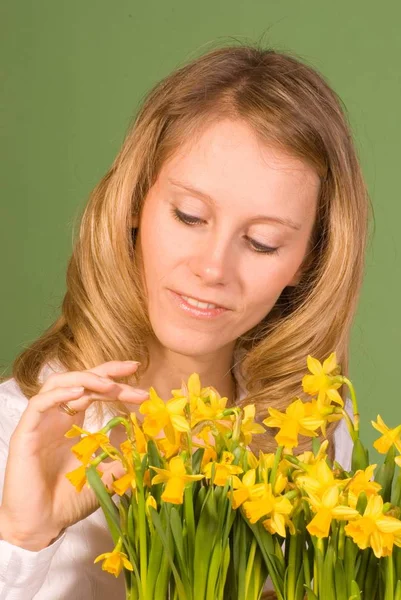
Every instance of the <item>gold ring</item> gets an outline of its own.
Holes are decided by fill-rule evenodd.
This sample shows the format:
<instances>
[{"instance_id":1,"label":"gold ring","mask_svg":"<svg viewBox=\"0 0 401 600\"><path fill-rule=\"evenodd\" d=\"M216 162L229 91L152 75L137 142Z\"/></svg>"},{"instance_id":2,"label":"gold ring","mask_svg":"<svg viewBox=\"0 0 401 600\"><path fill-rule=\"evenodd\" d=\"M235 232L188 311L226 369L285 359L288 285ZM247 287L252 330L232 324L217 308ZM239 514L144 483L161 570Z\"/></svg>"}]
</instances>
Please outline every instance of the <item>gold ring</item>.
<instances>
[{"instance_id":1,"label":"gold ring","mask_svg":"<svg viewBox=\"0 0 401 600\"><path fill-rule=\"evenodd\" d=\"M77 411L69 406L68 403L62 403L60 404L59 405L59 409L63 411L70 416L72 416L76 415L78 411Z\"/></svg>"}]
</instances>

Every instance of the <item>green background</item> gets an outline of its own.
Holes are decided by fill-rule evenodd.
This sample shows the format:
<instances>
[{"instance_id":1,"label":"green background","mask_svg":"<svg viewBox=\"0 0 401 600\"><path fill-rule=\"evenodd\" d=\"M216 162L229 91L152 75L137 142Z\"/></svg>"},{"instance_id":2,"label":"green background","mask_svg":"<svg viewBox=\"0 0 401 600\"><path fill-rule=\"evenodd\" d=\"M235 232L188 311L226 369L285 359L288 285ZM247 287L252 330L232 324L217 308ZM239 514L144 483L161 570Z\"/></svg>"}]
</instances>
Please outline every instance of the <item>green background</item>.
<instances>
[{"instance_id":1,"label":"green background","mask_svg":"<svg viewBox=\"0 0 401 600\"><path fill-rule=\"evenodd\" d=\"M260 40L282 51L292 51L318 68L327 78L346 104L375 210L376 228L367 259L366 276L352 338L351 373L362 408L365 439L375 438L368 421L378 413L395 425L401 418L399 377L401 370L401 281L399 232L401 220L400 174L401 38L399 31L401 12L399 1L301 0L232 0L174 1L84 0L19 2L10 0L1 2L0 52L4 77L1 118L5 137L1 160L3 190L1 202L0 243L2 280L0 297L1 307L0 366L3 375L8 373L13 359L23 346L35 339L56 318L65 287L65 269L72 245L72 228L92 188L111 164L139 102L153 84L177 66L218 45L227 44L231 38L243 42Z\"/></svg>"}]
</instances>

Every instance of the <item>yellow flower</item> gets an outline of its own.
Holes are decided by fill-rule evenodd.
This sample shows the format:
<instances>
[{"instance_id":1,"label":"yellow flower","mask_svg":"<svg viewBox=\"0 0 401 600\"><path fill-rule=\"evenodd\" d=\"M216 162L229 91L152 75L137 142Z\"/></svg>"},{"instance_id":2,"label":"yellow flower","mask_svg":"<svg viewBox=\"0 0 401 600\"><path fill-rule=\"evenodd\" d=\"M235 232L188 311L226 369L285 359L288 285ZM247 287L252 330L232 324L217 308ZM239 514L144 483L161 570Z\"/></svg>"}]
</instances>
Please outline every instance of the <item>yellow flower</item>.
<instances>
[{"instance_id":1,"label":"yellow flower","mask_svg":"<svg viewBox=\"0 0 401 600\"><path fill-rule=\"evenodd\" d=\"M159 438L154 440L158 448L167 460L176 455L180 452L182 445L182 433L176 430L175 431L175 435L173 443L165 437L163 438Z\"/></svg>"},{"instance_id":2,"label":"yellow flower","mask_svg":"<svg viewBox=\"0 0 401 600\"><path fill-rule=\"evenodd\" d=\"M133 424L135 439L135 444L137 452L141 455L145 454L147 451L147 441L145 436L141 428L138 423L136 414L131 412L130 417Z\"/></svg>"},{"instance_id":3,"label":"yellow flower","mask_svg":"<svg viewBox=\"0 0 401 600\"><path fill-rule=\"evenodd\" d=\"M263 483L256 484L256 473L255 469L251 469L243 475L242 480L234 474L233 479L233 485L234 491L230 495L233 509L236 509L246 501L256 498L264 494L265 488L265 484Z\"/></svg>"},{"instance_id":4,"label":"yellow flower","mask_svg":"<svg viewBox=\"0 0 401 600\"><path fill-rule=\"evenodd\" d=\"M236 474L242 473L243 469L237 465L231 465L234 459L234 455L231 453L226 451L222 453L222 458L220 462L209 462L202 470L205 475L206 479L211 479L213 470L214 467L214 475L213 484L220 486L225 486L227 479L233 475L238 475Z\"/></svg>"},{"instance_id":5,"label":"yellow flower","mask_svg":"<svg viewBox=\"0 0 401 600\"><path fill-rule=\"evenodd\" d=\"M319 461L314 464L309 465L303 464L307 470L306 475L301 472L294 472L294 478L296 486L305 490L310 495L312 494L322 498L323 494L334 485L340 488L348 484L349 479L336 480L332 471L323 457Z\"/></svg>"},{"instance_id":6,"label":"yellow flower","mask_svg":"<svg viewBox=\"0 0 401 600\"><path fill-rule=\"evenodd\" d=\"M374 471L377 465L370 465L364 470L358 470L348 483L346 488L345 488L348 493L349 505L355 508L357 504L359 495L364 492L368 498L371 496L375 495L381 490L382 486L374 481L372 481Z\"/></svg>"},{"instance_id":7,"label":"yellow flower","mask_svg":"<svg viewBox=\"0 0 401 600\"><path fill-rule=\"evenodd\" d=\"M372 421L373 427L383 435L375 441L373 445L379 453L386 454L392 445L395 445L396 449L401 453L401 425L393 429L389 429L385 424L382 418L378 414L377 422Z\"/></svg>"},{"instance_id":8,"label":"yellow flower","mask_svg":"<svg viewBox=\"0 0 401 600\"><path fill-rule=\"evenodd\" d=\"M96 433L92 433L81 428L75 425L73 425L71 429L65 434L65 437L72 438L82 434L86 435L80 441L71 448L71 450L80 462L81 461L85 466L89 463L94 453L103 445L110 445L107 435L100 432Z\"/></svg>"},{"instance_id":9,"label":"yellow flower","mask_svg":"<svg viewBox=\"0 0 401 600\"><path fill-rule=\"evenodd\" d=\"M281 537L286 537L285 527L290 525L289 516L294 508L289 499L283 496L274 496L271 484L265 484L263 494L254 499L244 502L243 507L246 516L251 524L256 523L261 517L269 517L261 524L271 533L278 533Z\"/></svg>"},{"instance_id":10,"label":"yellow flower","mask_svg":"<svg viewBox=\"0 0 401 600\"><path fill-rule=\"evenodd\" d=\"M341 383L335 382L334 377L338 375L341 369L337 363L336 354L334 351L323 363L309 355L307 358L307 365L311 374L305 375L302 380L302 384L304 392L310 395L318 394L318 402L320 406L328 405L333 402L342 406L344 405L342 398L337 390L341 387Z\"/></svg>"},{"instance_id":11,"label":"yellow flower","mask_svg":"<svg viewBox=\"0 0 401 600\"><path fill-rule=\"evenodd\" d=\"M198 396L196 404L191 412L191 426L193 427L202 420L218 420L224 418L223 412L225 409L227 401L226 397L221 397L215 389L209 388L207 397L202 398Z\"/></svg>"},{"instance_id":12,"label":"yellow flower","mask_svg":"<svg viewBox=\"0 0 401 600\"><path fill-rule=\"evenodd\" d=\"M145 502L145 510L148 517L150 518L150 514L149 507L151 507L156 510L157 510L157 503L155 498L150 494L149 494Z\"/></svg>"},{"instance_id":13,"label":"yellow flower","mask_svg":"<svg viewBox=\"0 0 401 600\"><path fill-rule=\"evenodd\" d=\"M133 571L133 567L128 558L126 554L116 549L115 548L112 552L104 553L98 556L93 562L96 563L103 559L102 569L112 574L116 577L120 574L123 567L129 571Z\"/></svg>"},{"instance_id":14,"label":"yellow flower","mask_svg":"<svg viewBox=\"0 0 401 600\"><path fill-rule=\"evenodd\" d=\"M74 470L66 474L66 477L72 484L77 490L79 493L83 488L87 481L86 472L86 465L82 465ZM104 474L101 471L97 469L97 473L101 476Z\"/></svg>"},{"instance_id":15,"label":"yellow flower","mask_svg":"<svg viewBox=\"0 0 401 600\"><path fill-rule=\"evenodd\" d=\"M314 517L307 527L310 534L320 538L328 537L332 519L343 520L347 520L355 518L359 515L358 511L347 506L339 504L339 490L337 485L332 485L322 494L321 498L310 492L307 499L316 513Z\"/></svg>"},{"instance_id":16,"label":"yellow flower","mask_svg":"<svg viewBox=\"0 0 401 600\"><path fill-rule=\"evenodd\" d=\"M149 391L150 398L142 403L139 410L145 417L142 428L144 433L152 437L156 436L163 430L169 442L173 444L175 441L175 430L182 432L190 432L189 424L184 414L184 410L187 403L187 398L174 398L165 403L157 394L152 386Z\"/></svg>"},{"instance_id":17,"label":"yellow flower","mask_svg":"<svg viewBox=\"0 0 401 600\"><path fill-rule=\"evenodd\" d=\"M324 418L310 417L307 415L308 409L308 403L303 403L299 398L289 405L284 413L273 408L269 408L270 417L267 418L262 422L269 427L279 428L279 431L275 437L278 445L288 448L298 447L298 437L300 434L306 436L313 437L317 436L316 430L324 424Z\"/></svg>"},{"instance_id":18,"label":"yellow flower","mask_svg":"<svg viewBox=\"0 0 401 600\"><path fill-rule=\"evenodd\" d=\"M400 467L401 467L401 455L400 455L396 457L395 460L396 464Z\"/></svg>"},{"instance_id":19,"label":"yellow flower","mask_svg":"<svg viewBox=\"0 0 401 600\"><path fill-rule=\"evenodd\" d=\"M130 488L134 490L136 489L136 479L134 467L132 463L126 463L127 473L121 477L115 480L112 484L112 488L114 492L121 496Z\"/></svg>"},{"instance_id":20,"label":"yellow flower","mask_svg":"<svg viewBox=\"0 0 401 600\"><path fill-rule=\"evenodd\" d=\"M376 557L391 556L394 544L401 547L401 521L393 517L387 516L383 514L383 501L381 495L369 497L368 503L363 516L350 523L345 527L345 531L348 536L352 538L359 548L364 549L371 547Z\"/></svg>"},{"instance_id":21,"label":"yellow flower","mask_svg":"<svg viewBox=\"0 0 401 600\"><path fill-rule=\"evenodd\" d=\"M162 469L153 466L149 467L158 473L152 478L152 485L166 482L165 489L161 496L164 501L175 504L182 504L183 500L183 495L185 483L203 479L204 475L191 475L187 474L183 460L179 455L170 460L168 469Z\"/></svg>"},{"instance_id":22,"label":"yellow flower","mask_svg":"<svg viewBox=\"0 0 401 600\"><path fill-rule=\"evenodd\" d=\"M261 424L255 423L254 419L255 417L255 404L244 406L243 411L243 418L241 424L241 440L244 444L248 446L252 441L252 436L255 434L260 434L265 432L265 428Z\"/></svg>"}]
</instances>

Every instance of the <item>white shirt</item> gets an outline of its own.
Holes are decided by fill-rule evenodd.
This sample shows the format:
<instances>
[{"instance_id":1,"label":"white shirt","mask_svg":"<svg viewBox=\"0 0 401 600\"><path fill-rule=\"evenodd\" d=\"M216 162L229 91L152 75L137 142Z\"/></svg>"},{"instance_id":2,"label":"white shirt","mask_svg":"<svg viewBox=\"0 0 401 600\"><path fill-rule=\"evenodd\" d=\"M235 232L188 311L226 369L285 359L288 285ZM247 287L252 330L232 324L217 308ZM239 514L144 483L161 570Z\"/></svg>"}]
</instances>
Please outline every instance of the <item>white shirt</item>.
<instances>
[{"instance_id":1,"label":"white shirt","mask_svg":"<svg viewBox=\"0 0 401 600\"><path fill-rule=\"evenodd\" d=\"M93 564L95 557L114 548L102 511L98 509L88 517L68 528L61 537L46 548L37 552L30 551L0 540L0 600L125 600L124 577L122 573L118 578L102 570L100 564ZM3 489L5 468L10 437L28 403L14 379L10 379L0 384L0 497ZM345 469L349 469L352 445L346 424L342 421L335 431L334 440L336 451L336 459ZM96 424L93 418L94 411L89 408L86 413L84 427L92 432L97 430L104 424ZM47 365L42 371L42 382L53 371Z\"/></svg>"}]
</instances>

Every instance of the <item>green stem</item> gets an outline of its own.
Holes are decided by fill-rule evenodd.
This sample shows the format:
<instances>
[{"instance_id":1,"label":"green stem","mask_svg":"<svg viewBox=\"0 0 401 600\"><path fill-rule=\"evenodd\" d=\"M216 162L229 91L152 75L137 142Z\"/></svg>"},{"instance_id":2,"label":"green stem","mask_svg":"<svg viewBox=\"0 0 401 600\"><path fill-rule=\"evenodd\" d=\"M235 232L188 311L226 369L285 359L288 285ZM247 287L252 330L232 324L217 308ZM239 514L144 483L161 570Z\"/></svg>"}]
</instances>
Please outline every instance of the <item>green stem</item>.
<instances>
[{"instance_id":1,"label":"green stem","mask_svg":"<svg viewBox=\"0 0 401 600\"><path fill-rule=\"evenodd\" d=\"M278 468L281 458L284 446L279 446L277 449L275 456L274 462L270 476L269 481L272 487L272 491L274 494L274 489L275 485L277 472Z\"/></svg>"},{"instance_id":2,"label":"green stem","mask_svg":"<svg viewBox=\"0 0 401 600\"><path fill-rule=\"evenodd\" d=\"M257 545L257 541L255 537L253 537L249 553L248 559L245 576L245 598L248 599L248 591L253 570L254 565L254 561Z\"/></svg>"},{"instance_id":3,"label":"green stem","mask_svg":"<svg viewBox=\"0 0 401 600\"><path fill-rule=\"evenodd\" d=\"M106 434L117 425L122 424L126 430L128 434L131 432L130 427L128 420L128 419L125 418L120 416L117 416L113 418L100 430L100 433Z\"/></svg>"},{"instance_id":4,"label":"green stem","mask_svg":"<svg viewBox=\"0 0 401 600\"><path fill-rule=\"evenodd\" d=\"M351 381L347 377L341 376L341 380L348 386L350 392L353 409L353 425L355 433L357 438L359 438L359 424L360 418L358 405L355 390L353 385Z\"/></svg>"},{"instance_id":5,"label":"green stem","mask_svg":"<svg viewBox=\"0 0 401 600\"><path fill-rule=\"evenodd\" d=\"M345 552L345 522L341 522L339 525L338 538L338 557L340 560L344 560Z\"/></svg>"},{"instance_id":6,"label":"green stem","mask_svg":"<svg viewBox=\"0 0 401 600\"><path fill-rule=\"evenodd\" d=\"M289 551L287 577L287 600L294 600L295 594L296 585L298 574L296 571L297 555L298 550L299 552L297 535L291 535L286 537L289 544Z\"/></svg>"},{"instance_id":7,"label":"green stem","mask_svg":"<svg viewBox=\"0 0 401 600\"><path fill-rule=\"evenodd\" d=\"M393 559L392 555L391 555L384 558L385 564L385 589L384 600L394 600L394 568Z\"/></svg>"}]
</instances>

